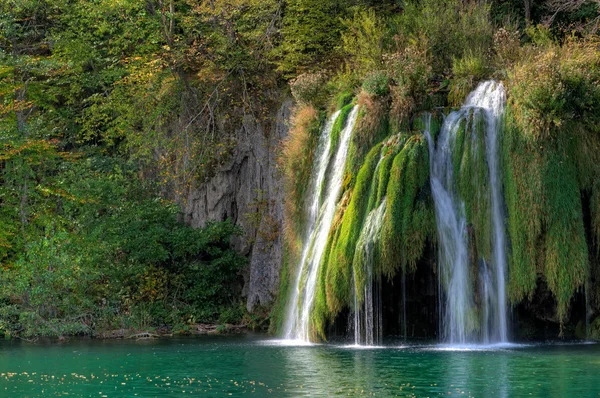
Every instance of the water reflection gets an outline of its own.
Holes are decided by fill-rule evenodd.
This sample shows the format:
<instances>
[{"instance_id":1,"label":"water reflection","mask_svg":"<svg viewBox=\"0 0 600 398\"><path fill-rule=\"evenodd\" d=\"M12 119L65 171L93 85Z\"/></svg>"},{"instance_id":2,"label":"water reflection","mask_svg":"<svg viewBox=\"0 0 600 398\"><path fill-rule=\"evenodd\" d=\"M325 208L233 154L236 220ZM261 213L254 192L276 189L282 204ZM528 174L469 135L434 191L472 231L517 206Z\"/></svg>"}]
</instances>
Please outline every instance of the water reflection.
<instances>
[{"instance_id":1,"label":"water reflection","mask_svg":"<svg viewBox=\"0 0 600 398\"><path fill-rule=\"evenodd\" d=\"M598 347L594 347L595 355L579 355L585 352L585 347L575 346L561 348L567 351L566 356L560 353L561 347L512 345L504 347L471 347L453 348L440 346L386 347L366 350L349 346L340 347L330 346L296 347L282 351L287 375L288 384L295 384L291 391L292 395L327 396L334 394L354 395L376 393L387 395L409 396L456 395L471 397L497 397L504 398L523 395L543 397L552 396L596 396L600 391L600 359ZM297 385L299 390L292 390Z\"/></svg>"},{"instance_id":2,"label":"water reflection","mask_svg":"<svg viewBox=\"0 0 600 398\"><path fill-rule=\"evenodd\" d=\"M327 397L335 395L430 396L501 397L529 396L538 397L568 396L573 397L591 397L600 394L600 345L588 345L485 347L410 346L361 349L351 346L309 345L283 346L275 341L262 342L251 338L223 338L160 342L85 342L54 345L0 344L0 391L10 391L12 396L30 396L53 395L89 396L111 390L111 396L170 396L181 393L205 396L242 396L253 393L257 396L277 395L287 397L310 396Z\"/></svg>"}]
</instances>

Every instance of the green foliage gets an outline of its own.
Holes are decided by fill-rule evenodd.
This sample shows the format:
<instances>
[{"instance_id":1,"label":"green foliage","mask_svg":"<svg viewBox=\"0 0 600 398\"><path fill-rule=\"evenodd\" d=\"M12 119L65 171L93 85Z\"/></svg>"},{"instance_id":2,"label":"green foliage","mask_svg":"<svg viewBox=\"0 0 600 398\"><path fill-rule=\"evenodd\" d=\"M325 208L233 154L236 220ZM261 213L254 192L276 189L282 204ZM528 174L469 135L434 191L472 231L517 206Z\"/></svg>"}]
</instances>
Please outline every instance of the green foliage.
<instances>
[{"instance_id":1,"label":"green foliage","mask_svg":"<svg viewBox=\"0 0 600 398\"><path fill-rule=\"evenodd\" d=\"M482 55L477 55L467 52L462 58L453 60L453 78L451 82L449 97L449 102L454 106L460 106L464 101L467 96L475 87L476 83L484 79L489 73L488 68L489 60L485 59Z\"/></svg>"},{"instance_id":2,"label":"green foliage","mask_svg":"<svg viewBox=\"0 0 600 398\"><path fill-rule=\"evenodd\" d=\"M388 83L389 85L389 80L385 71L375 71L367 75L363 83L363 88L369 95L378 96L383 96L389 94L389 90Z\"/></svg>"},{"instance_id":3,"label":"green foliage","mask_svg":"<svg viewBox=\"0 0 600 398\"><path fill-rule=\"evenodd\" d=\"M200 231L177 222L178 208L173 204L155 197L151 189L137 181L134 167L107 157L90 157L71 161L64 161L55 169L60 171L54 178L54 184L43 189L44 195L35 206L36 216L44 226L42 231L28 234L26 248L11 255L5 263L0 279L2 287L0 317L5 333L24 336L61 336L67 334L92 334L103 330L127 327L137 328L181 323L191 318L203 321L215 320L223 309L238 303L240 285L238 275L245 262L244 258L230 248L230 238L242 232L229 222L210 224Z\"/></svg>"},{"instance_id":4,"label":"green foliage","mask_svg":"<svg viewBox=\"0 0 600 398\"><path fill-rule=\"evenodd\" d=\"M598 175L598 125L596 105L598 100L598 50L593 41L576 41L569 39L561 45L552 40L544 30L530 28L528 32L535 42L528 50L530 56L510 71L510 112L507 118L505 157L507 168L505 180L509 219L509 230L512 246L511 261L510 294L513 301L531 295L536 285L536 271L543 274L558 302L557 315L561 325L567 320L571 297L578 288L584 284L589 262L589 243L585 231L581 198L582 192L592 192ZM592 235L596 236L595 205L596 197L591 195Z\"/></svg>"},{"instance_id":5,"label":"green foliage","mask_svg":"<svg viewBox=\"0 0 600 398\"><path fill-rule=\"evenodd\" d=\"M525 298L532 298L537 282L537 269L539 242L542 232L542 221L544 190L542 175L545 168L545 160L525 138L517 128L510 106L506 112L506 119L503 143L504 192L507 209L507 229L511 244L511 248L509 256L510 266L510 273L508 289L509 296L512 302L516 303Z\"/></svg>"},{"instance_id":6,"label":"green foliage","mask_svg":"<svg viewBox=\"0 0 600 398\"><path fill-rule=\"evenodd\" d=\"M567 320L568 312L571 298L575 290L584 284L588 266L588 249L584 230L582 208L575 167L559 150L548 155L547 167L544 173L545 201L545 212L546 234L545 241L544 274L550 288L557 300L557 314L561 324Z\"/></svg>"},{"instance_id":7,"label":"green foliage","mask_svg":"<svg viewBox=\"0 0 600 398\"><path fill-rule=\"evenodd\" d=\"M291 80L290 83L291 91L293 96L299 103L310 104L318 104L319 95L322 90L323 84L325 80L325 76L321 73L304 73Z\"/></svg>"},{"instance_id":8,"label":"green foliage","mask_svg":"<svg viewBox=\"0 0 600 398\"><path fill-rule=\"evenodd\" d=\"M519 65L509 74L511 89L510 101L514 106L514 116L520 128L530 139L538 141L549 138L556 139L558 135L573 128L573 125L579 125L587 131L597 133L599 124L600 89L598 85L600 78L600 54L594 41L577 41L569 40L563 45L548 44L541 48L532 49L533 55Z\"/></svg>"},{"instance_id":9,"label":"green foliage","mask_svg":"<svg viewBox=\"0 0 600 398\"><path fill-rule=\"evenodd\" d=\"M414 40L424 40L431 55L431 60L434 73L439 74L450 72L454 58L461 58L466 55L468 51L478 56L486 54L491 45L493 29L490 19L490 10L488 5L481 5L474 3L467 3L457 0L440 2L436 0L406 2L403 14L395 21L398 30L404 34L406 38Z\"/></svg>"},{"instance_id":10,"label":"green foliage","mask_svg":"<svg viewBox=\"0 0 600 398\"><path fill-rule=\"evenodd\" d=\"M383 45L385 30L383 22L373 9L362 9L358 8L355 11L352 19L346 19L342 21L344 29L342 36L342 50L345 55L345 60L351 69L360 76L364 76L367 73L382 68Z\"/></svg>"},{"instance_id":11,"label":"green foliage","mask_svg":"<svg viewBox=\"0 0 600 398\"><path fill-rule=\"evenodd\" d=\"M507 117L507 125L504 154L507 170L505 174L505 189L509 214L508 227L511 244L511 259L509 289L510 298L515 302L533 294L536 285L538 272L544 275L550 289L557 299L557 315L561 325L567 320L571 297L578 288L584 284L588 268L589 259L587 238L584 230L580 180L578 174L575 153L578 149L577 140L561 138L556 141L546 143L544 148L532 144L527 137L518 128L510 111Z\"/></svg>"},{"instance_id":12,"label":"green foliage","mask_svg":"<svg viewBox=\"0 0 600 398\"><path fill-rule=\"evenodd\" d=\"M340 37L341 23L339 16L343 14L347 6L339 0L331 1L307 0L291 0L286 3L285 13L283 17L281 32L283 38L280 46L274 50L274 55L277 59L278 69L288 76L292 76L297 72L310 70L313 65L327 62L333 58L332 50L335 49Z\"/></svg>"}]
</instances>

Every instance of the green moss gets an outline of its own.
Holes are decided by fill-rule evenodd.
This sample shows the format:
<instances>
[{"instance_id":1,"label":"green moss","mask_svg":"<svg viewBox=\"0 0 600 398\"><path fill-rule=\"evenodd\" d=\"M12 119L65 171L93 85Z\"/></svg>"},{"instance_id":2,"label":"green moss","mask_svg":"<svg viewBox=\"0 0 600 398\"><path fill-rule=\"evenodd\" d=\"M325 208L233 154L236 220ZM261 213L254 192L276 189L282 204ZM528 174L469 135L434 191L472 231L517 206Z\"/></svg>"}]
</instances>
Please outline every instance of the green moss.
<instances>
[{"instance_id":1,"label":"green moss","mask_svg":"<svg viewBox=\"0 0 600 398\"><path fill-rule=\"evenodd\" d=\"M365 107L361 107L357 123L357 127L350 144L345 172L345 180L344 189L354 186L356 177L362 165L369 150L386 138L389 134L389 119L387 112L381 115L371 115ZM375 128L369 128L364 126L373 123L362 123L368 118L376 118ZM380 103L377 107L383 107Z\"/></svg>"},{"instance_id":2,"label":"green moss","mask_svg":"<svg viewBox=\"0 0 600 398\"><path fill-rule=\"evenodd\" d=\"M366 216L369 197L374 172L380 157L381 144L374 146L367 156L364 164L359 171L349 204L343 215L337 240L333 246L328 260L326 276L327 296L327 303L329 311L333 315L337 314L349 301L352 289L352 266L356 245Z\"/></svg>"},{"instance_id":3,"label":"green moss","mask_svg":"<svg viewBox=\"0 0 600 398\"><path fill-rule=\"evenodd\" d=\"M545 241L545 270L544 274L550 288L556 297L558 306L556 311L562 324L567 318L570 300L576 289L584 284L588 265L588 251L583 222L582 208L579 188L577 184L577 172L574 165L562 151L558 150L548 154L547 165L544 176L544 185L546 190L545 201L545 221L547 230Z\"/></svg>"},{"instance_id":4,"label":"green moss","mask_svg":"<svg viewBox=\"0 0 600 398\"><path fill-rule=\"evenodd\" d=\"M285 319L286 311L289 301L290 291L290 287L293 283L289 265L290 257L289 251L286 244L285 247L282 262L282 267L280 277L280 284L273 307L270 314L269 334L278 335L282 330Z\"/></svg>"},{"instance_id":5,"label":"green moss","mask_svg":"<svg viewBox=\"0 0 600 398\"><path fill-rule=\"evenodd\" d=\"M387 188L389 181L390 176L391 166L400 146L404 144L403 143L396 145L390 149L389 153L382 159L380 167L378 171L378 177L376 195L374 200L370 203L369 210L370 210L376 207L376 204L381 202L383 198L387 193Z\"/></svg>"},{"instance_id":6,"label":"green moss","mask_svg":"<svg viewBox=\"0 0 600 398\"><path fill-rule=\"evenodd\" d=\"M407 140L405 145L395 157L391 166L389 181L387 187L387 202L380 244L381 255L382 259L381 272L390 279L400 267L404 271L414 271L418 259L422 256L427 237L434 234L433 208L428 196L423 193L429 182L429 157L427 143L422 135L413 135Z\"/></svg>"},{"instance_id":7,"label":"green moss","mask_svg":"<svg viewBox=\"0 0 600 398\"><path fill-rule=\"evenodd\" d=\"M505 119L505 132L503 137L504 191L508 217L507 224L511 247L509 258L509 282L508 286L509 296L514 304L526 297L531 298L536 286L537 274L538 243L541 238L542 230L542 219L544 191L542 177L545 161L541 155L518 130L509 107L506 112Z\"/></svg>"},{"instance_id":8,"label":"green moss","mask_svg":"<svg viewBox=\"0 0 600 398\"><path fill-rule=\"evenodd\" d=\"M335 100L336 105L336 109L340 109L346 106L351 103L354 96L354 94L352 90L342 91L339 95L338 94Z\"/></svg>"},{"instance_id":9,"label":"green moss","mask_svg":"<svg viewBox=\"0 0 600 398\"><path fill-rule=\"evenodd\" d=\"M589 256L583 219L581 196L582 185L586 180L578 169L577 152L581 150L575 134L566 134L570 126L564 126L561 134L552 133L553 138L540 145L539 141L534 143L517 128L510 107L506 116L506 128L504 142L504 160L505 166L504 183L508 215L508 229L511 242L509 292L511 300L515 302L533 294L538 273L544 276L557 301L557 315L561 324L567 320L570 301L576 290L584 284L588 270ZM595 198L592 194L592 208ZM592 209L592 225L594 213Z\"/></svg>"},{"instance_id":10,"label":"green moss","mask_svg":"<svg viewBox=\"0 0 600 398\"><path fill-rule=\"evenodd\" d=\"M453 158L455 174L459 194L465 206L465 216L472 229L473 242L468 245L474 248L474 255L473 260L483 259L489 262L491 255L491 188L489 184L489 170L486 159L485 129L486 125L483 116L478 112L470 116L467 122L462 123L458 131L453 147Z\"/></svg>"},{"instance_id":11,"label":"green moss","mask_svg":"<svg viewBox=\"0 0 600 398\"><path fill-rule=\"evenodd\" d=\"M333 125L331 133L330 132L331 146L332 150L336 149L339 142L340 134L344 128L346 124L347 119L353 108L353 104L348 104L341 108L340 113Z\"/></svg>"},{"instance_id":12,"label":"green moss","mask_svg":"<svg viewBox=\"0 0 600 398\"><path fill-rule=\"evenodd\" d=\"M327 305L328 287L326 283L326 278L329 261L331 255L332 247L336 245L339 235L339 222L334 224L329 234L327 244L325 248L322 260L320 265L314 303L310 317L310 328L313 341L326 340L326 327L328 323L332 318Z\"/></svg>"}]
</instances>

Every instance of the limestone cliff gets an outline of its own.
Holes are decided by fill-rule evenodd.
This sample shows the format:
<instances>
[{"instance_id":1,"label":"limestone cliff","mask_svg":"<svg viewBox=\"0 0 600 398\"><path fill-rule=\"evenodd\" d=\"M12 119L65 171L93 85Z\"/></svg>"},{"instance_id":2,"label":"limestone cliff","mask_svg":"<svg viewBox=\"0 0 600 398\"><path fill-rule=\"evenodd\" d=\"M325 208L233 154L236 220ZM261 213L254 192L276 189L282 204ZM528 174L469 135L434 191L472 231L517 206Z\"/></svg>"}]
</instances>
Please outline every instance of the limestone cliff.
<instances>
[{"instance_id":1,"label":"limestone cliff","mask_svg":"<svg viewBox=\"0 0 600 398\"><path fill-rule=\"evenodd\" d=\"M228 219L244 228L244 235L235 241L236 248L249 257L249 265L246 274L244 292L247 299L247 307L250 312L258 305L270 305L279 286L279 278L283 249L282 227L283 219L283 186L277 166L277 155L280 142L288 134L288 122L291 112L292 102L288 100L281 105L270 126L263 126L250 117L244 119L243 125L237 133L237 145L229 162L221 167L209 180L191 189L184 210L184 220L194 227L201 227L209 221L222 221Z\"/></svg>"}]
</instances>

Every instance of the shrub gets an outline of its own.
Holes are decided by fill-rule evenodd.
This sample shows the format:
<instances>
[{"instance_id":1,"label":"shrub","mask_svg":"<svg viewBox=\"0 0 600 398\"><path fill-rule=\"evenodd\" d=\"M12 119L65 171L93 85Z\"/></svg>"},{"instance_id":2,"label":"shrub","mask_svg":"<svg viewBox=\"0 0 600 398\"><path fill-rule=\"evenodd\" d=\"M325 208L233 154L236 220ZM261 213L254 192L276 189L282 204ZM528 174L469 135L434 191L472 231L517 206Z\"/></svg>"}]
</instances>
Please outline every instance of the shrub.
<instances>
[{"instance_id":1,"label":"shrub","mask_svg":"<svg viewBox=\"0 0 600 398\"><path fill-rule=\"evenodd\" d=\"M488 60L482 56L469 52L461 58L455 58L453 62L453 78L450 85L449 102L454 106L460 106L469 93L473 90L477 82L487 77L488 73Z\"/></svg>"},{"instance_id":2,"label":"shrub","mask_svg":"<svg viewBox=\"0 0 600 398\"><path fill-rule=\"evenodd\" d=\"M362 76L366 73L381 68L382 62L382 55L384 35L384 27L382 22L375 13L373 9L365 10L357 9L352 19L346 19L342 21L345 31L342 36L342 49L346 56L347 61L352 70Z\"/></svg>"},{"instance_id":3,"label":"shrub","mask_svg":"<svg viewBox=\"0 0 600 398\"><path fill-rule=\"evenodd\" d=\"M389 94L389 79L385 71L376 71L368 74L365 79L362 86L365 91L369 94L375 96L384 96Z\"/></svg>"},{"instance_id":4,"label":"shrub","mask_svg":"<svg viewBox=\"0 0 600 398\"><path fill-rule=\"evenodd\" d=\"M430 59L427 53L427 46L425 40L418 43L412 43L401 49L391 54L386 55L386 65L390 73L395 84L391 89L391 95L392 101L390 115L395 127L399 129L401 124L409 119L410 116L424 100L427 95L427 89L432 73L432 68Z\"/></svg>"},{"instance_id":5,"label":"shrub","mask_svg":"<svg viewBox=\"0 0 600 398\"><path fill-rule=\"evenodd\" d=\"M496 31L493 40L493 47L495 55L494 62L496 67L504 69L509 67L516 63L521 55L520 38L520 32L517 30L510 30L505 28L501 28Z\"/></svg>"},{"instance_id":6,"label":"shrub","mask_svg":"<svg viewBox=\"0 0 600 398\"><path fill-rule=\"evenodd\" d=\"M320 93L326 78L324 74L320 72L316 73L304 73L298 76L294 79L290 81L291 92L294 98L301 104L313 104L317 103L317 98L319 98Z\"/></svg>"},{"instance_id":7,"label":"shrub","mask_svg":"<svg viewBox=\"0 0 600 398\"><path fill-rule=\"evenodd\" d=\"M300 104L295 110L291 120L291 127L288 135L282 144L282 151L280 162L284 173L286 193L285 210L285 228L287 239L293 250L297 249L295 244L298 240L298 235L302 229L304 214L303 202L312 170L314 150L317 140L320 123L319 112L311 105Z\"/></svg>"},{"instance_id":8,"label":"shrub","mask_svg":"<svg viewBox=\"0 0 600 398\"><path fill-rule=\"evenodd\" d=\"M544 47L536 46L531 56L518 65L509 73L510 91L510 102L513 107L515 119L520 129L530 138L537 141L557 136L578 126L590 132L598 132L600 128L600 51L596 41L582 41L578 42L570 40L562 46L551 44Z\"/></svg>"},{"instance_id":9,"label":"shrub","mask_svg":"<svg viewBox=\"0 0 600 398\"><path fill-rule=\"evenodd\" d=\"M493 26L491 22L489 5L472 2L465 2L458 0L453 0L441 2L437 0L407 1L403 13L397 20L397 31L405 37L407 42L415 42L424 41L427 45L427 50L431 59L434 74L445 74L451 71L453 59L463 57L468 49L476 54L485 54L491 46L493 31Z\"/></svg>"}]
</instances>

